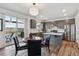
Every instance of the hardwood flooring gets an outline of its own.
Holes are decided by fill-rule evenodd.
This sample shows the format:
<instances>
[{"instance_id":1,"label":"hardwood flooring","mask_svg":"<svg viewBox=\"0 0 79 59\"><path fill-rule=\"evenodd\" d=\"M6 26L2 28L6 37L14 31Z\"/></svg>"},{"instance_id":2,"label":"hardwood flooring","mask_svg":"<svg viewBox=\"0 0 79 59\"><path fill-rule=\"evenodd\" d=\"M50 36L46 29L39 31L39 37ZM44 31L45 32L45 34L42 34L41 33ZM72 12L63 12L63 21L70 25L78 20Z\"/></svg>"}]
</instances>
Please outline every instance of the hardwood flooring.
<instances>
[{"instance_id":1,"label":"hardwood flooring","mask_svg":"<svg viewBox=\"0 0 79 59\"><path fill-rule=\"evenodd\" d=\"M13 45L9 46L8 46L4 48L0 49L0 56L15 56L15 46ZM28 54L27 49L25 50L18 51L17 57L18 56L28 56ZM41 48L41 55L44 56L48 56L48 51L47 53L46 48ZM22 43L21 45L23 45Z\"/></svg>"},{"instance_id":2,"label":"hardwood flooring","mask_svg":"<svg viewBox=\"0 0 79 59\"><path fill-rule=\"evenodd\" d=\"M63 41L62 43L62 47L61 45L60 49L55 49L50 55L50 56L79 56L79 48L77 43L73 42ZM14 56L15 54L15 49L14 45L10 46L9 46L5 48L1 49L0 50L0 56ZM17 55L18 56L28 56L27 49L25 50L19 51ZM49 55L49 54L45 48L42 48L41 53L42 51L41 55L44 56L49 56Z\"/></svg>"},{"instance_id":3,"label":"hardwood flooring","mask_svg":"<svg viewBox=\"0 0 79 59\"><path fill-rule=\"evenodd\" d=\"M77 43L73 42L64 41L63 40L62 45L59 50L60 51L56 50L58 51L55 53L56 56L79 56L79 48ZM53 55L54 53L51 54Z\"/></svg>"}]
</instances>

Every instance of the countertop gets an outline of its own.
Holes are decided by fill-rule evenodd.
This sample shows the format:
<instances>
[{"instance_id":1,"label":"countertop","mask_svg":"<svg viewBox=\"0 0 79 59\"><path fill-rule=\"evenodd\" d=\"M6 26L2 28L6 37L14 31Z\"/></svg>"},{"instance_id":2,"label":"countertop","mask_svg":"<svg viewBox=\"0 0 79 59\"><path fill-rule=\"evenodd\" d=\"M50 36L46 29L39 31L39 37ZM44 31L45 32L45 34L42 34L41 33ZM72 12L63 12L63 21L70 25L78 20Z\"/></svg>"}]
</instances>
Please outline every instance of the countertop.
<instances>
[{"instance_id":1,"label":"countertop","mask_svg":"<svg viewBox=\"0 0 79 59\"><path fill-rule=\"evenodd\" d=\"M51 32L49 33L42 33L45 34L56 35L62 35L64 34L60 32L54 33L55 32Z\"/></svg>"}]
</instances>

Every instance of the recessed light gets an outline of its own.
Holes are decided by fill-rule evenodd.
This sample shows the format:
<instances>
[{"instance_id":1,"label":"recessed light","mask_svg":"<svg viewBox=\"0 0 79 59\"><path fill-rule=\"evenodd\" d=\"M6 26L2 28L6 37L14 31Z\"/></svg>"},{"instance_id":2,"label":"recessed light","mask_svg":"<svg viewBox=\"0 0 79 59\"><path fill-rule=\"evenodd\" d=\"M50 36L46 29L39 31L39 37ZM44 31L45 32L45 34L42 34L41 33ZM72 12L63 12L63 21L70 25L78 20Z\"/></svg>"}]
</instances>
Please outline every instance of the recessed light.
<instances>
[{"instance_id":1,"label":"recessed light","mask_svg":"<svg viewBox=\"0 0 79 59\"><path fill-rule=\"evenodd\" d=\"M67 16L67 13L65 13L64 16Z\"/></svg>"},{"instance_id":2,"label":"recessed light","mask_svg":"<svg viewBox=\"0 0 79 59\"><path fill-rule=\"evenodd\" d=\"M62 12L65 13L66 11L66 9L63 9Z\"/></svg>"},{"instance_id":3,"label":"recessed light","mask_svg":"<svg viewBox=\"0 0 79 59\"><path fill-rule=\"evenodd\" d=\"M45 17L41 15L40 17L42 18Z\"/></svg>"}]
</instances>

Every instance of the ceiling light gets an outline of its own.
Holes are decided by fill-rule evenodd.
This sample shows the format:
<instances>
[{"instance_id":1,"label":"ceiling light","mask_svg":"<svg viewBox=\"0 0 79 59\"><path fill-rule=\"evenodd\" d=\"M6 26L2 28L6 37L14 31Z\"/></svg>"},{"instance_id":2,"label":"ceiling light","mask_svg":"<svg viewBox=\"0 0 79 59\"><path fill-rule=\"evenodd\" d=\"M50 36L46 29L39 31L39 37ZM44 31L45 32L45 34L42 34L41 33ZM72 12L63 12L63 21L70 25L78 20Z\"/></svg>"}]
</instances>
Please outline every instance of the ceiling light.
<instances>
[{"instance_id":1,"label":"ceiling light","mask_svg":"<svg viewBox=\"0 0 79 59\"><path fill-rule=\"evenodd\" d=\"M67 16L67 13L65 13L64 16Z\"/></svg>"},{"instance_id":2,"label":"ceiling light","mask_svg":"<svg viewBox=\"0 0 79 59\"><path fill-rule=\"evenodd\" d=\"M40 17L43 18L42 14Z\"/></svg>"},{"instance_id":3,"label":"ceiling light","mask_svg":"<svg viewBox=\"0 0 79 59\"><path fill-rule=\"evenodd\" d=\"M66 9L63 9L62 12L65 13L66 11Z\"/></svg>"},{"instance_id":4,"label":"ceiling light","mask_svg":"<svg viewBox=\"0 0 79 59\"><path fill-rule=\"evenodd\" d=\"M34 2L33 5L29 10L30 15L35 16L37 16L39 13L39 11L37 6Z\"/></svg>"},{"instance_id":5,"label":"ceiling light","mask_svg":"<svg viewBox=\"0 0 79 59\"><path fill-rule=\"evenodd\" d=\"M48 19L48 17L41 15L40 16L39 15L40 19Z\"/></svg>"}]
</instances>

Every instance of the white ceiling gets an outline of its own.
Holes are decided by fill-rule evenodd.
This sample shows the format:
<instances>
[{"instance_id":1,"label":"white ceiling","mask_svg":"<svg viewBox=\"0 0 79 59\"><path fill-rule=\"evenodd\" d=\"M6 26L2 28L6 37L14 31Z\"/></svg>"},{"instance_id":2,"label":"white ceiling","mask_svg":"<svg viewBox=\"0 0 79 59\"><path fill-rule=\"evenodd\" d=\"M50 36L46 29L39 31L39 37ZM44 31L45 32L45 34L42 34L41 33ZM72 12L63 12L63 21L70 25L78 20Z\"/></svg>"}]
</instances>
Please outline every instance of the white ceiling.
<instances>
[{"instance_id":1,"label":"white ceiling","mask_svg":"<svg viewBox=\"0 0 79 59\"><path fill-rule=\"evenodd\" d=\"M79 8L79 4L77 3L38 3L35 5L37 5L39 9L39 13L40 12L38 16L35 17L39 18L43 18L52 19L59 18L70 17L74 16L77 12ZM30 16L28 10L32 5L31 3L0 3L0 8L8 10L21 14L25 16ZM64 9L67 11L65 13L68 15L64 16L64 13L62 11ZM2 13L6 13L4 12L6 11L2 12Z\"/></svg>"}]
</instances>

